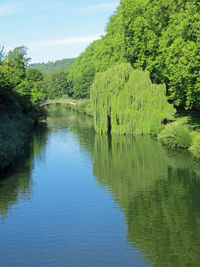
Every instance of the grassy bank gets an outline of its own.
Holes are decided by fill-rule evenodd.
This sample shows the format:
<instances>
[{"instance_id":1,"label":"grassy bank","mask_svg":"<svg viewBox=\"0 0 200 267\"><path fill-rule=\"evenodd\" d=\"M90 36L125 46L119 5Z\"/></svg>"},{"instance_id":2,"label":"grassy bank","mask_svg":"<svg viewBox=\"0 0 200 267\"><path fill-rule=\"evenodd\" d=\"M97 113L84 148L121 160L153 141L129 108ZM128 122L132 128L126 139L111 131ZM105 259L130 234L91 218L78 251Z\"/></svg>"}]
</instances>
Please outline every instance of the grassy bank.
<instances>
[{"instance_id":1,"label":"grassy bank","mask_svg":"<svg viewBox=\"0 0 200 267\"><path fill-rule=\"evenodd\" d=\"M200 123L199 114L195 113L185 114L187 113L183 113L181 114L177 114L175 117L175 121L171 123L166 125L164 129L162 130L158 136L158 139L165 145L172 148L177 148L188 149L195 157L200 158Z\"/></svg>"},{"instance_id":2,"label":"grassy bank","mask_svg":"<svg viewBox=\"0 0 200 267\"><path fill-rule=\"evenodd\" d=\"M90 100L89 99L86 99L82 100L76 100L76 105L70 105L70 108L75 111L79 112L88 116L89 116L93 117L93 113L92 104Z\"/></svg>"}]
</instances>

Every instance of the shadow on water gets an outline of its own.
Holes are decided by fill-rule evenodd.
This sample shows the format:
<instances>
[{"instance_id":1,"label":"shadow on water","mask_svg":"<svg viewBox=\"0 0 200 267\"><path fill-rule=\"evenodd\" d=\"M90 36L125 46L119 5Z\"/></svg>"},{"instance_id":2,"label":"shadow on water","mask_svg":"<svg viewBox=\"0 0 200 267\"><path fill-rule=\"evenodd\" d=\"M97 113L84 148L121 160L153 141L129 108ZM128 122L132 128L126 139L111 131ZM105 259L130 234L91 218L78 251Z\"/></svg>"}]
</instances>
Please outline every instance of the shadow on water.
<instances>
[{"instance_id":1,"label":"shadow on water","mask_svg":"<svg viewBox=\"0 0 200 267\"><path fill-rule=\"evenodd\" d=\"M36 126L30 139L30 143L28 147L24 156L19 159L17 163L13 166L1 177L0 182L0 214L3 220L5 219L9 211L12 207L14 205L20 200L24 200L29 201L31 198L33 183L31 179L31 173L33 166L33 157L42 157L42 150L44 147L46 141L46 137L48 133L48 130L46 124L42 123L40 125Z\"/></svg>"},{"instance_id":2,"label":"shadow on water","mask_svg":"<svg viewBox=\"0 0 200 267\"><path fill-rule=\"evenodd\" d=\"M94 174L99 184L108 188L113 196L114 200L124 213L127 226L127 241L134 249L139 250L146 260L146 262L155 266L198 266L200 259L199 251L200 249L200 186L199 165L191 157L189 153L185 152L176 152L166 150L154 140L147 136L138 136L134 137L124 136L112 136L112 140L107 136L102 136L96 135L94 149L92 153L93 167Z\"/></svg>"}]
</instances>

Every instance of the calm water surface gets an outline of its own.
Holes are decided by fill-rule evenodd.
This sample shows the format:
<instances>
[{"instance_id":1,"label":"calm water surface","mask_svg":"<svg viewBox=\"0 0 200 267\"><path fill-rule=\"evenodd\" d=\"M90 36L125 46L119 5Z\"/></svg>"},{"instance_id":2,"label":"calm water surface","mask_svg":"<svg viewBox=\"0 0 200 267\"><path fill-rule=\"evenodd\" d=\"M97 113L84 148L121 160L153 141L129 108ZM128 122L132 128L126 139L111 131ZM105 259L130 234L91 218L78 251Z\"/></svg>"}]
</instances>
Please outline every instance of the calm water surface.
<instances>
[{"instance_id":1,"label":"calm water surface","mask_svg":"<svg viewBox=\"0 0 200 267\"><path fill-rule=\"evenodd\" d=\"M23 160L0 181L0 266L53 266L58 267L67 266L71 267L108 266L137 266L200 266L200 164L192 159L189 153L168 151L148 136L142 137L115 136L111 137L95 135L90 119L72 112L62 107L56 107L54 111L54 116L49 116L47 126L44 124L36 129L27 158Z\"/></svg>"}]
</instances>

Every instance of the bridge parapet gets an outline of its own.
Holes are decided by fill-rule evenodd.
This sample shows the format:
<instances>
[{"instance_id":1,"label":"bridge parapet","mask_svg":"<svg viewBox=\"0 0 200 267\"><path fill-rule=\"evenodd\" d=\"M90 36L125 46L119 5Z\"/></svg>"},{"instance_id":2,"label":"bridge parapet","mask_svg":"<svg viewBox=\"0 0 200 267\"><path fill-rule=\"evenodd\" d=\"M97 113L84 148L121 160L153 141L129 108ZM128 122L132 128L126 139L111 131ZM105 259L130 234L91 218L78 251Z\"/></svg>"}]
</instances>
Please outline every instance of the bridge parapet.
<instances>
[{"instance_id":1,"label":"bridge parapet","mask_svg":"<svg viewBox=\"0 0 200 267\"><path fill-rule=\"evenodd\" d=\"M77 104L71 101L59 100L61 101L57 100L59 101L53 100L49 100L45 102L40 105L41 106L43 106L53 104L66 104L75 105Z\"/></svg>"}]
</instances>

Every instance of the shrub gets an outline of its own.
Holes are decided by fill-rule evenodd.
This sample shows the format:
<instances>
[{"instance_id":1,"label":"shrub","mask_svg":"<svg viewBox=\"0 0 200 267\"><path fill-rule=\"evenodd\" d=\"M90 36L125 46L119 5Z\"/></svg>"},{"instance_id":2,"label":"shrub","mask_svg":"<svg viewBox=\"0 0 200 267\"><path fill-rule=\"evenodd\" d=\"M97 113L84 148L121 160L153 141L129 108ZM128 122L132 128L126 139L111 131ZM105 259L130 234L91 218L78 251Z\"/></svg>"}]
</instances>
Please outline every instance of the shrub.
<instances>
[{"instance_id":1,"label":"shrub","mask_svg":"<svg viewBox=\"0 0 200 267\"><path fill-rule=\"evenodd\" d=\"M195 130L192 134L192 145L189 150L195 155L195 156L200 157L200 134L199 132L195 132Z\"/></svg>"},{"instance_id":2,"label":"shrub","mask_svg":"<svg viewBox=\"0 0 200 267\"><path fill-rule=\"evenodd\" d=\"M158 137L159 139L163 144L168 146L172 148L189 148L192 142L192 139L190 133L188 129L182 125L178 125L178 124L177 124L174 123L166 125L166 126L161 132Z\"/></svg>"},{"instance_id":3,"label":"shrub","mask_svg":"<svg viewBox=\"0 0 200 267\"><path fill-rule=\"evenodd\" d=\"M89 116L93 116L93 107L91 101L88 99L84 99L86 100L82 100L76 101L76 105L69 105L69 109L70 108L75 111L85 114Z\"/></svg>"}]
</instances>

